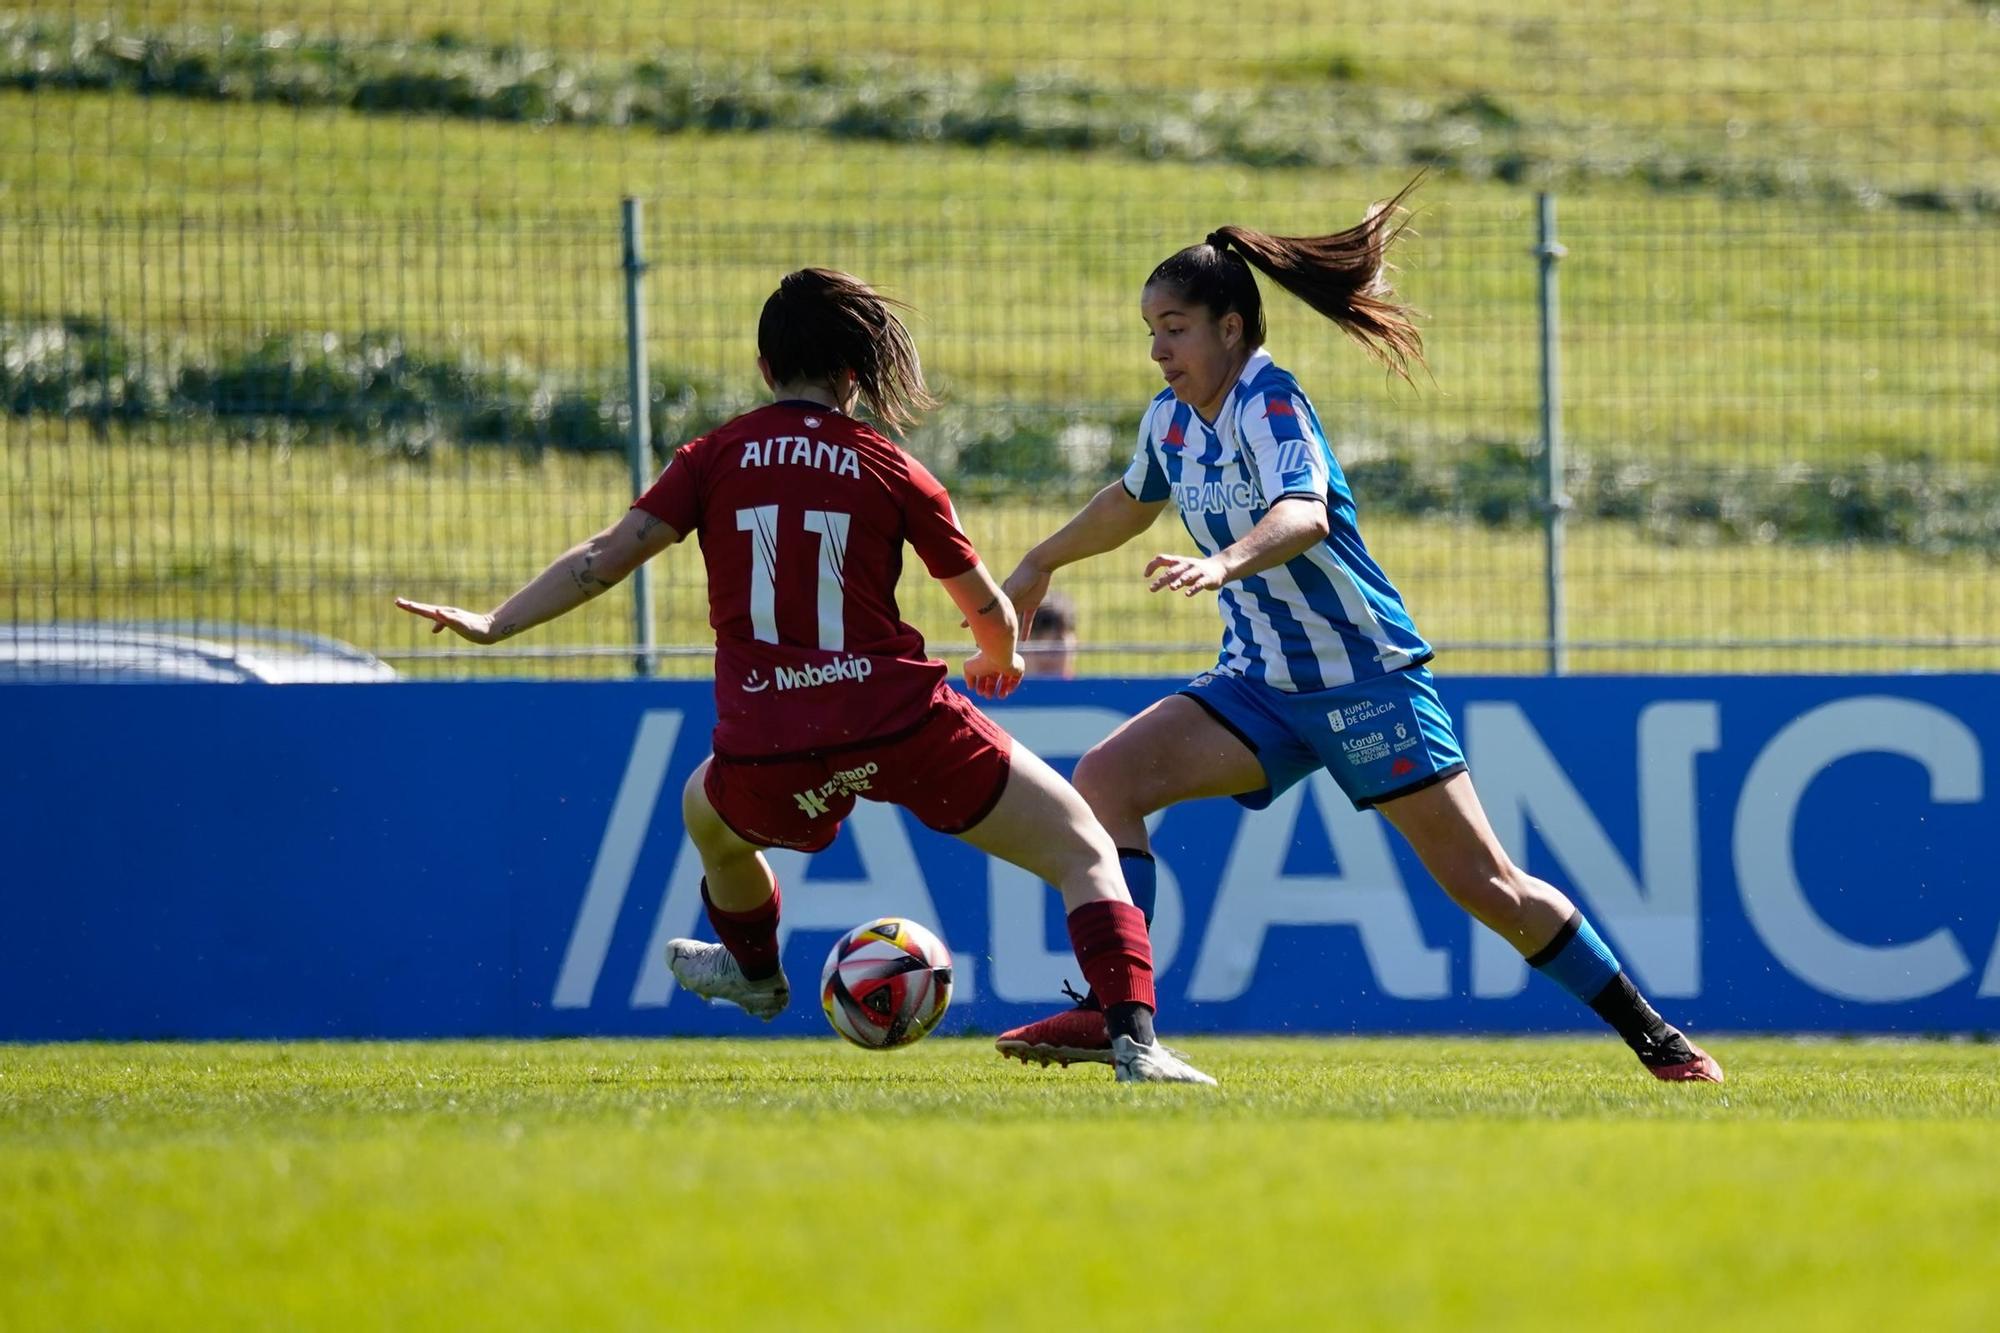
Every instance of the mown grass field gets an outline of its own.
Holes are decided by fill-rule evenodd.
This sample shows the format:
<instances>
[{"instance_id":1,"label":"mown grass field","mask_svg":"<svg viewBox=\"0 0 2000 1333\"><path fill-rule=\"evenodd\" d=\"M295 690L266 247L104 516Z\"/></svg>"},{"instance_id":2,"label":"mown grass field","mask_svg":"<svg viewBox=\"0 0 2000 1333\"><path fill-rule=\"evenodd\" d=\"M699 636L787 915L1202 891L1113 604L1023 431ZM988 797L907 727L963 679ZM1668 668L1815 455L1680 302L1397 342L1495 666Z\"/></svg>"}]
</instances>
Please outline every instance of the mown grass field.
<instances>
[{"instance_id":1,"label":"mown grass field","mask_svg":"<svg viewBox=\"0 0 2000 1333\"><path fill-rule=\"evenodd\" d=\"M953 400L972 405L1140 406L1157 390L1137 313L1138 288L1153 262L1226 220L1301 232L1343 225L1408 178L1404 169L1336 172L1139 162L1111 156L827 141L799 135L660 135L591 128L552 129L88 95L0 93L0 196L33 218L0 240L0 312L41 319L76 314L201 346L276 331L396 331L411 341L591 378L616 374L624 347L617 198L627 191L648 199L652 351L658 361L703 377L751 386L755 315L781 272L811 262L851 267L912 302L925 363ZM1562 202L1566 423L1575 447L1677 463L1824 461L1874 453L1991 462L2000 444L1986 428L2000 373L1988 331L2000 324L2000 285L1991 281L1992 224L1976 220L1785 201L1727 200L1611 186ZM1538 362L1531 192L1441 176L1423 189L1419 232L1403 253L1403 287L1424 311L1434 377L1420 391L1398 390L1305 307L1273 294L1271 344L1348 439L1532 439Z\"/></svg>"},{"instance_id":2,"label":"mown grass field","mask_svg":"<svg viewBox=\"0 0 2000 1333\"><path fill-rule=\"evenodd\" d=\"M0 200L25 219L0 245L0 314L101 317L119 328L206 342L276 329L352 334L374 328L585 375L623 364L616 197L632 192L650 203L654 355L679 369L745 384L754 316L776 273L811 261L849 265L916 303L926 364L957 401L988 406L1141 404L1155 386L1137 338L1136 285L1156 258L1226 220L1300 231L1333 227L1406 180L1410 168L1290 169L1132 159L1112 153L885 143L774 131L716 136L46 91L0 94ZM1509 124L1564 126L1579 156L1609 131L1626 152L1690 134L1693 158L1738 155L1950 187L1978 184L2000 156L2000 68L1987 15L1969 4L1777 4L1752 16L1655 5L1596 19L1550 5L1458 0L1387 14L1279 0L1168 23L1131 0L1084 14L1048 0L921 8L859 0L799 18L782 4L637 0L580 17L542 0L491 6L169 2L22 12L110 18L135 30L269 31L371 41L459 38L616 62L671 52L710 62L723 85L746 63L820 61L1013 77L1227 90L1345 82L1386 96L1491 95ZM2000 387L1991 220L1692 191L1664 193L1610 180L1563 200L1567 425L1579 448L1681 461L1807 461L1869 453L1991 460L1990 402ZM1436 387L1397 395L1302 308L1278 304L1273 343L1350 435L1449 440L1532 436L1536 358L1531 190L1444 172L1429 185L1402 282L1428 316Z\"/></svg>"},{"instance_id":3,"label":"mown grass field","mask_svg":"<svg viewBox=\"0 0 2000 1333\"><path fill-rule=\"evenodd\" d=\"M1579 125L1606 122L1635 133L1738 127L1731 139L1741 152L1926 169L1908 154L1907 126L1926 125L1936 161L1973 163L2000 148L1986 98L1964 91L1991 62L1991 28L1982 6L1935 0L1772 1L1747 12L1709 0L1690 6L1647 0L1602 13L1581 12L1552 0L1422 0L1390 10L1356 3L1250 0L1224 11L1184 10L1167 22L1146 0L1116 0L1083 8L1057 0L992 0L976 5L920 7L892 0L845 0L804 13L780 0L630 0L581 14L553 0L507 0L485 5L439 0L380 5L334 0L287 6L264 0L116 0L73 6L75 14L159 27L182 23L408 40L448 31L470 41L597 56L691 49L717 61L847 59L971 70L989 77L1083 76L1115 86L1314 85L1335 77L1430 95L1443 91L1502 93L1540 115ZM1865 109L1851 94L1857 85L1881 89ZM1672 124L1663 126L1662 100L1671 98Z\"/></svg>"},{"instance_id":4,"label":"mown grass field","mask_svg":"<svg viewBox=\"0 0 2000 1333\"><path fill-rule=\"evenodd\" d=\"M1607 1041L1188 1040L1221 1089L1118 1089L1104 1070L1030 1071L999 1061L981 1039L936 1039L891 1057L852 1051L829 1039L809 1042L620 1042L0 1047L0 1309L10 1330L127 1326L234 1328L1084 1327L1607 1328L1986 1329L1997 1297L1988 1256L2000 1242L2000 1057L1993 1046L1718 1039L1731 1079L1723 1088L1655 1085Z\"/></svg>"},{"instance_id":5,"label":"mown grass field","mask_svg":"<svg viewBox=\"0 0 2000 1333\"><path fill-rule=\"evenodd\" d=\"M77 429L1 455L0 484L11 498L0 518L0 541L15 553L5 614L16 621L216 618L332 634L393 657L406 672L626 674L624 656L550 662L506 656L433 636L391 604L400 595L489 609L574 542L608 524L626 505L624 466L615 459L550 453L531 460L501 450L447 450L424 464L341 446L290 450L99 443ZM1578 642L1641 644L1573 654L1577 669L1636 672L1974 669L2000 666L2000 603L1984 553L1931 556L1864 546L1665 546L1618 524L1575 524L1570 538L1569 633ZM1453 673L1541 671L1543 653L1478 646L1539 640L1544 631L1541 533L1435 521L1368 518L1363 496L1364 531ZM1088 674L1190 674L1211 662L1221 633L1213 602L1149 595L1139 572L1154 550L1181 551L1186 535L1171 514L1125 549L1068 571L1058 585L1078 602L1084 646L1135 645L1140 651L1092 653L1083 660ZM1004 576L1023 552L1067 518L1072 506L1053 498L965 500L960 515L987 562ZM690 542L653 562L659 642L709 642L699 553ZM507 646L532 651L630 643L630 596L624 588ZM960 641L956 615L940 589L913 566L901 584L904 613L941 651ZM1783 647L1800 639L1926 641L1932 648ZM707 675L711 661L704 654L667 660L667 675ZM466 656L428 663L411 656L455 644ZM1769 646L1729 649L1728 641L1768 642Z\"/></svg>"}]
</instances>

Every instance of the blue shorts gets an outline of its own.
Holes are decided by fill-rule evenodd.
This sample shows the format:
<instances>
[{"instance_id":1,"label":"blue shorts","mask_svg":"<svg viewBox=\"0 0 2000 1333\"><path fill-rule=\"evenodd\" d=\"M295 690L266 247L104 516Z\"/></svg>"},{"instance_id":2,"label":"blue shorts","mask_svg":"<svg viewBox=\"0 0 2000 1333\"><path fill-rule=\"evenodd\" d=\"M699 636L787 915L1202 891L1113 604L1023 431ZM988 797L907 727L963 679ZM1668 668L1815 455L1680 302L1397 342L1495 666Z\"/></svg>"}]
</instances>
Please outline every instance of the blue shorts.
<instances>
[{"instance_id":1,"label":"blue shorts","mask_svg":"<svg viewBox=\"0 0 2000 1333\"><path fill-rule=\"evenodd\" d=\"M1264 809L1280 794L1319 768L1327 769L1358 810L1368 808L1442 782L1467 768L1451 722L1426 667L1420 665L1354 684L1314 692L1289 693L1238 675L1213 672L1198 677L1178 692L1195 701L1254 752L1266 776L1266 787L1234 797L1249 809Z\"/></svg>"}]
</instances>

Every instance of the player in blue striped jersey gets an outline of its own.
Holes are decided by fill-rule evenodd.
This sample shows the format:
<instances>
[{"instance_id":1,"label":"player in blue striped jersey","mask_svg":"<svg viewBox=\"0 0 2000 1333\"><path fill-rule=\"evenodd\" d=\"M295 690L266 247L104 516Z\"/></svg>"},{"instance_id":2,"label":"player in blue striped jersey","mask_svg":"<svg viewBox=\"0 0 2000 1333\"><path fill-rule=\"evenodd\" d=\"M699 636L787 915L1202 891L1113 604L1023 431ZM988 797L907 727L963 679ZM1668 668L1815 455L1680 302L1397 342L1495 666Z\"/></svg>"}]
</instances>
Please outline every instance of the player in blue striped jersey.
<instances>
[{"instance_id":1,"label":"player in blue striped jersey","mask_svg":"<svg viewBox=\"0 0 2000 1333\"><path fill-rule=\"evenodd\" d=\"M1265 319L1254 268L1333 321L1404 378L1424 354L1415 324L1386 281L1385 252L1403 227L1405 192L1334 236L1291 238L1228 226L1158 264L1143 287L1141 307L1165 387L1145 412L1130 469L1027 555L1004 585L1026 625L1058 569L1139 537L1168 503L1175 505L1198 554L1157 554L1144 569L1152 592L1216 593L1224 637L1217 666L1128 722L1079 760L1074 782L1113 837L1133 900L1150 919L1156 883L1144 819L1183 800L1225 795L1258 809L1318 768L1328 770L1356 806L1377 808L1404 836L1449 895L1617 1031L1659 1079L1721 1081L1721 1067L1650 1007L1589 922L1560 890L1515 866L1489 826L1426 665L1434 653L1359 534L1354 500L1310 400L1265 349ZM1001 1035L1001 1052L1046 1063L1108 1059L1103 1021L1088 996L1075 1009Z\"/></svg>"},{"instance_id":2,"label":"player in blue striped jersey","mask_svg":"<svg viewBox=\"0 0 2000 1333\"><path fill-rule=\"evenodd\" d=\"M1173 501L1203 558L1212 559L1244 539L1283 501L1307 500L1307 522L1324 513L1326 533L1286 561L1215 584L1225 635L1217 671L1291 692L1314 692L1364 681L1420 665L1432 656L1392 584L1371 558L1356 526L1353 497L1328 448L1313 408L1291 376L1262 347L1251 353L1211 424L1167 389L1156 398L1142 426L1138 451L1120 488L1143 505ZM1201 590L1191 576L1174 585L1188 592Z\"/></svg>"}]
</instances>

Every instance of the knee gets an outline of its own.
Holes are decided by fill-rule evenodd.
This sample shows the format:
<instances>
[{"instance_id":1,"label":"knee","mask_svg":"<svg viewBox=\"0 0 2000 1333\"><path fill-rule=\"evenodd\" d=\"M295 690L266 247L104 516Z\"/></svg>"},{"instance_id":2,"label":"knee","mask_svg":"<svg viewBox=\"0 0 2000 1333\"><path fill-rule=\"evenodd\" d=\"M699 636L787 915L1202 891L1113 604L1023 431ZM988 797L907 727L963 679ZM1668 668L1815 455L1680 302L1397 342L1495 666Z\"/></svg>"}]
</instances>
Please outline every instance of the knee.
<instances>
[{"instance_id":1,"label":"knee","mask_svg":"<svg viewBox=\"0 0 2000 1333\"><path fill-rule=\"evenodd\" d=\"M1064 792L1062 817L1050 819L1035 838L1033 847L1021 849L1025 858L1021 863L1039 877L1067 891L1070 887L1103 879L1114 884L1119 881L1116 845L1090 807L1075 796Z\"/></svg>"},{"instance_id":2,"label":"knee","mask_svg":"<svg viewBox=\"0 0 2000 1333\"><path fill-rule=\"evenodd\" d=\"M1073 773L1072 784L1099 819L1124 815L1142 817L1151 810L1139 808L1142 802L1130 775L1114 753L1100 745L1093 747L1080 758Z\"/></svg>"},{"instance_id":3,"label":"knee","mask_svg":"<svg viewBox=\"0 0 2000 1333\"><path fill-rule=\"evenodd\" d=\"M1059 884L1081 881L1101 872L1115 882L1120 882L1117 849L1112 839L1093 817L1080 821L1068 836L1053 841L1048 853L1052 864L1049 882Z\"/></svg>"}]
</instances>

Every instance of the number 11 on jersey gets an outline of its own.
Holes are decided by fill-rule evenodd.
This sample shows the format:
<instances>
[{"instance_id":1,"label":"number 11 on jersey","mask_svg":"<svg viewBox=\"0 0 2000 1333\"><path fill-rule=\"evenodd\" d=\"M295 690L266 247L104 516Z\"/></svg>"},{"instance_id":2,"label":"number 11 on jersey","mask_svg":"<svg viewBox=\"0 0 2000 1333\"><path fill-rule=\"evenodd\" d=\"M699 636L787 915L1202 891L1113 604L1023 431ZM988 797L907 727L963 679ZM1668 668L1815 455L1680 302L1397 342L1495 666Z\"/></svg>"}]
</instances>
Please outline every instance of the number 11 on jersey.
<instances>
[{"instance_id":1,"label":"number 11 on jersey","mask_svg":"<svg viewBox=\"0 0 2000 1333\"><path fill-rule=\"evenodd\" d=\"M803 529L819 536L817 599L818 649L843 652L845 645L844 568L851 516L838 511L808 510L803 513ZM752 550L750 608L754 636L759 642L780 643L775 617L776 573L779 556L780 505L765 505L737 510L737 529L750 534Z\"/></svg>"}]
</instances>

